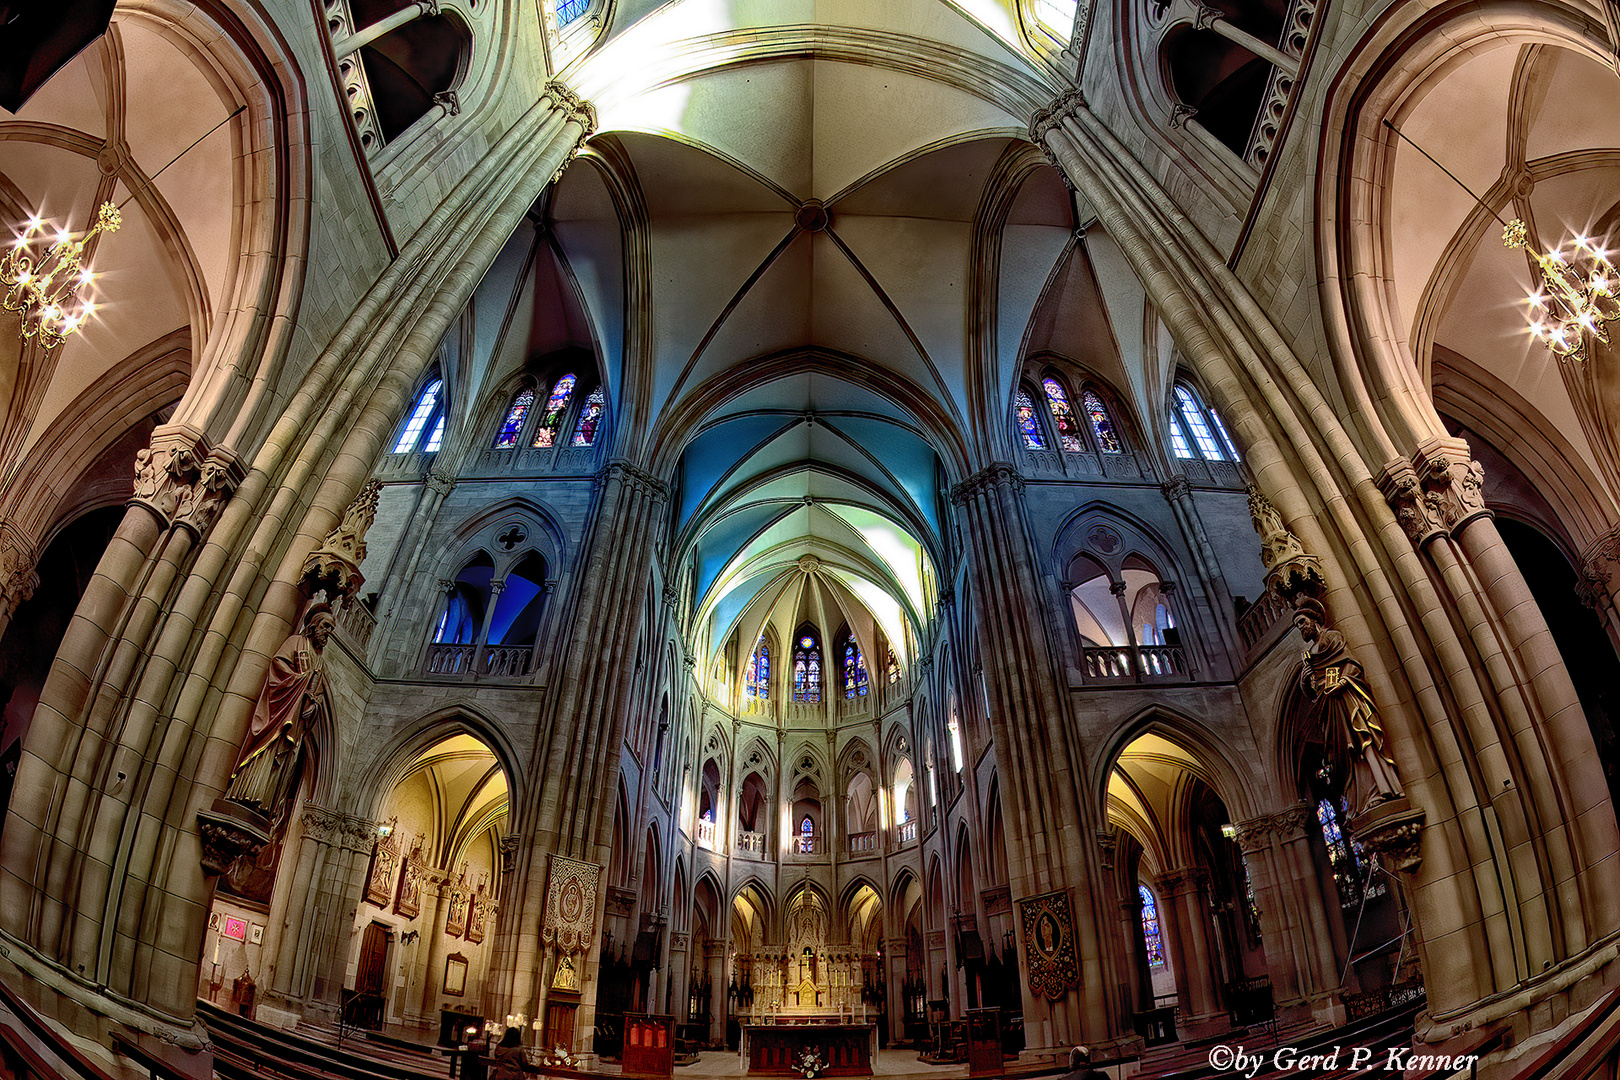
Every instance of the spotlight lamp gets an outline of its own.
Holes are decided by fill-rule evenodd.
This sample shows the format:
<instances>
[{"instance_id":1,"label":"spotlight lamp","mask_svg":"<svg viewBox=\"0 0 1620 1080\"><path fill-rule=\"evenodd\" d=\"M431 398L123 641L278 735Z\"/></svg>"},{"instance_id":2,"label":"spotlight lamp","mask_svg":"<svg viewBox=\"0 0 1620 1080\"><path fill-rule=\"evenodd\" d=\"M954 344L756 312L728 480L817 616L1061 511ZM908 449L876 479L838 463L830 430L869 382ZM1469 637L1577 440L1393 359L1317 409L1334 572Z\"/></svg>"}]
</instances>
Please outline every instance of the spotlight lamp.
<instances>
[{"instance_id":1,"label":"spotlight lamp","mask_svg":"<svg viewBox=\"0 0 1620 1080\"><path fill-rule=\"evenodd\" d=\"M87 294L95 276L82 262L86 246L96 234L116 232L121 224L121 214L115 205L108 201L99 208L95 225L80 239L74 239L71 233L62 229L52 230L38 214L32 217L0 261L0 287L5 289L0 306L22 315L22 336L25 340L37 338L46 349L52 348L83 327L97 308Z\"/></svg>"}]
</instances>

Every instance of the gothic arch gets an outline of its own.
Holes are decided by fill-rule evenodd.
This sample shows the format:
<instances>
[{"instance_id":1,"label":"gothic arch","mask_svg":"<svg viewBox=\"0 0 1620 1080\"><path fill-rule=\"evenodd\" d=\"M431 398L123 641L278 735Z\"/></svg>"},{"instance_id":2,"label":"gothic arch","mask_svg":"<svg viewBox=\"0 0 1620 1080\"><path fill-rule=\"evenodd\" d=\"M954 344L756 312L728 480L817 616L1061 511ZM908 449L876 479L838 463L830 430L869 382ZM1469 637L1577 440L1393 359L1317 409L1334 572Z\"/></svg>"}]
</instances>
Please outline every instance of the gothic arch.
<instances>
[{"instance_id":1,"label":"gothic arch","mask_svg":"<svg viewBox=\"0 0 1620 1080\"><path fill-rule=\"evenodd\" d=\"M1108 807L1107 790L1109 779L1121 755L1130 744L1143 735L1153 734L1175 744L1189 754L1194 766L1193 774L1206 783L1221 799L1236 821L1252 817L1270 806L1271 800L1263 788L1257 790L1257 779L1266 787L1276 787L1276 777L1256 774L1254 769L1245 767L1229 748L1198 720L1160 705L1147 708L1117 728L1098 747L1093 768L1091 786L1098 811L1106 817Z\"/></svg>"},{"instance_id":2,"label":"gothic arch","mask_svg":"<svg viewBox=\"0 0 1620 1080\"><path fill-rule=\"evenodd\" d=\"M530 550L538 551L544 558L554 577L560 575L569 553L566 532L559 523L558 513L543 501L529 496L515 495L483 507L457 525L453 535L461 542L460 555L454 559L442 561L441 566L456 565L480 545L487 549L490 545L481 543L481 534L490 528L497 528L510 519L524 519L539 530L530 532L527 538L496 559L497 572L502 573Z\"/></svg>"},{"instance_id":3,"label":"gothic arch","mask_svg":"<svg viewBox=\"0 0 1620 1080\"><path fill-rule=\"evenodd\" d=\"M443 740L459 734L468 735L482 743L494 754L506 775L511 805L520 806L525 795L526 777L519 763L522 759L501 724L471 706L463 704L439 710L401 728L379 750L353 783L353 793L343 801L359 816L371 818L376 816L392 788L410 771L411 764L424 752Z\"/></svg>"}]
</instances>

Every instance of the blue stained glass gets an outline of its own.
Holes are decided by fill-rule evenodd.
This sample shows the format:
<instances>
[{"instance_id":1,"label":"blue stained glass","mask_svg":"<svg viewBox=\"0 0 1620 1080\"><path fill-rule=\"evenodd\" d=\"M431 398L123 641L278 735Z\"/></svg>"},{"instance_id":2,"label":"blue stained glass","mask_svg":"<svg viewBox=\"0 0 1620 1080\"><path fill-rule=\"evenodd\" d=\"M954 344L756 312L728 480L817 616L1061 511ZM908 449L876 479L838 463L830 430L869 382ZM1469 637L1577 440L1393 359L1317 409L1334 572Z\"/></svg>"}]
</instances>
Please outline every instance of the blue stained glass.
<instances>
[{"instance_id":1,"label":"blue stained glass","mask_svg":"<svg viewBox=\"0 0 1620 1080\"><path fill-rule=\"evenodd\" d=\"M1083 396L1083 405L1091 424L1100 451L1109 454L1122 453L1122 448L1111 417L1102 401L1094 392L1086 391Z\"/></svg>"},{"instance_id":2,"label":"blue stained glass","mask_svg":"<svg viewBox=\"0 0 1620 1080\"><path fill-rule=\"evenodd\" d=\"M604 395L603 390L599 385L588 397L582 409L573 435L572 444L577 447L586 447L594 445L597 430L599 426L604 406Z\"/></svg>"},{"instance_id":3,"label":"blue stained glass","mask_svg":"<svg viewBox=\"0 0 1620 1080\"><path fill-rule=\"evenodd\" d=\"M1044 436L1036 409L1030 396L1025 390L1020 390L1015 400L1015 418L1025 449L1040 450L1045 448Z\"/></svg>"},{"instance_id":4,"label":"blue stained glass","mask_svg":"<svg viewBox=\"0 0 1620 1080\"><path fill-rule=\"evenodd\" d=\"M556 0L555 11L559 27L565 27L582 15L590 8L590 0Z\"/></svg>"},{"instance_id":5,"label":"blue stained glass","mask_svg":"<svg viewBox=\"0 0 1620 1080\"><path fill-rule=\"evenodd\" d=\"M423 390L419 396L414 410L394 449L393 453L406 453L415 449L417 441L429 418L435 409L442 386L442 380L434 379Z\"/></svg>"},{"instance_id":6,"label":"blue stained glass","mask_svg":"<svg viewBox=\"0 0 1620 1080\"><path fill-rule=\"evenodd\" d=\"M494 449L507 449L515 447L526 416L535 399L535 392L531 389L524 389L515 396L494 444Z\"/></svg>"},{"instance_id":7,"label":"blue stained glass","mask_svg":"<svg viewBox=\"0 0 1620 1080\"><path fill-rule=\"evenodd\" d=\"M1151 892L1144 886L1139 885L1139 892L1142 903L1142 923L1145 942L1150 966L1159 967L1165 964L1163 946L1155 900Z\"/></svg>"}]
</instances>

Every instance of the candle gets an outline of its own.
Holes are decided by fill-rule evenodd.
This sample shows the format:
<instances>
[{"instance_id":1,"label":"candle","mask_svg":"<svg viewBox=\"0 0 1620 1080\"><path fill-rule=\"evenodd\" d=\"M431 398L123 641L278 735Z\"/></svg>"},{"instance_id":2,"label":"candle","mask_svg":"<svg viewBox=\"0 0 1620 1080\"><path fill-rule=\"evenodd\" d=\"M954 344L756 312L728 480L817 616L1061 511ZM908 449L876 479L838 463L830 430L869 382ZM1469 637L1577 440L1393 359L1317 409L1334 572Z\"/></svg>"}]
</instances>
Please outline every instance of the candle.
<instances>
[{"instance_id":1,"label":"candle","mask_svg":"<svg viewBox=\"0 0 1620 1080\"><path fill-rule=\"evenodd\" d=\"M221 939L219 935L216 935L216 944L213 962L217 966L220 961L220 951Z\"/></svg>"}]
</instances>

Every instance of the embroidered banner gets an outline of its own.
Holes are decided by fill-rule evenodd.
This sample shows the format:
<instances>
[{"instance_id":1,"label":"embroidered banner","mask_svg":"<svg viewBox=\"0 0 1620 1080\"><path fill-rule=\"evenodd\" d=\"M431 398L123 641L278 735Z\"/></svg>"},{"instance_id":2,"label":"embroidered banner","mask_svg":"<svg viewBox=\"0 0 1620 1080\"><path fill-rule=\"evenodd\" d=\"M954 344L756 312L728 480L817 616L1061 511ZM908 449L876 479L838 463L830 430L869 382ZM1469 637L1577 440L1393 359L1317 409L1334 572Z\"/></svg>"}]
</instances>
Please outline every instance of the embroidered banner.
<instances>
[{"instance_id":1,"label":"embroidered banner","mask_svg":"<svg viewBox=\"0 0 1620 1080\"><path fill-rule=\"evenodd\" d=\"M1031 991L1049 1000L1055 1000L1080 983L1080 974L1070 899L1067 889L1019 899L1025 953L1028 963L1028 980Z\"/></svg>"}]
</instances>

